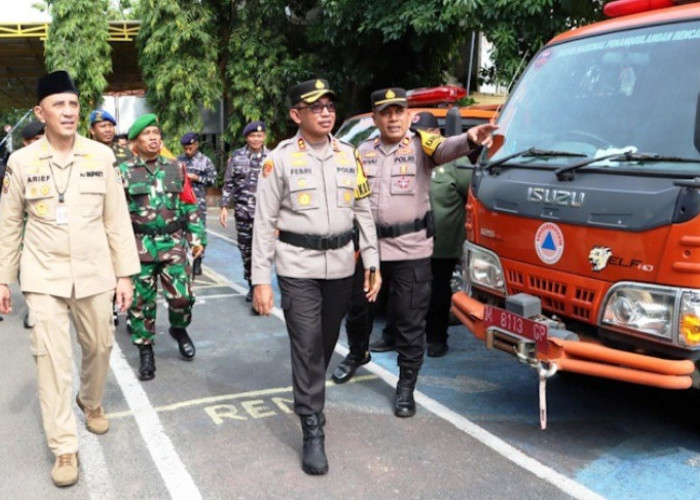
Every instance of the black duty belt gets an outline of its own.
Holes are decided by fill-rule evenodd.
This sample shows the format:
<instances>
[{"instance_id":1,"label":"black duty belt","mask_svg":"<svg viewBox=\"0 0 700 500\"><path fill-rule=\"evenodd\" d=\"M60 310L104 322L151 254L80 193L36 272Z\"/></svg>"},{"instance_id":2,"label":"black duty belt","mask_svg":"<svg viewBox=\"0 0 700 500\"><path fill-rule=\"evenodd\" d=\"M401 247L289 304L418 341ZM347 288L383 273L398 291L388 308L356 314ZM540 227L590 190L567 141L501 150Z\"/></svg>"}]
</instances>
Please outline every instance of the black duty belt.
<instances>
[{"instance_id":1,"label":"black duty belt","mask_svg":"<svg viewBox=\"0 0 700 500\"><path fill-rule=\"evenodd\" d=\"M182 221L174 221L176 222L171 222L160 228L155 228L140 224L133 224L133 229L135 234L141 234L150 236L154 236L169 235L186 228L186 222Z\"/></svg>"},{"instance_id":2,"label":"black duty belt","mask_svg":"<svg viewBox=\"0 0 700 500\"><path fill-rule=\"evenodd\" d=\"M352 240L353 236L353 231L351 230L346 232L334 235L324 235L302 234L286 231L279 231L279 240L285 243L292 245L309 249L322 250L329 250L342 248Z\"/></svg>"},{"instance_id":3,"label":"black duty belt","mask_svg":"<svg viewBox=\"0 0 700 500\"><path fill-rule=\"evenodd\" d=\"M411 222L392 224L394 225L376 225L378 238L393 238L407 234L417 232L427 228L427 236L431 237L434 231L434 227L432 211L428 211L422 218L416 218Z\"/></svg>"}]
</instances>

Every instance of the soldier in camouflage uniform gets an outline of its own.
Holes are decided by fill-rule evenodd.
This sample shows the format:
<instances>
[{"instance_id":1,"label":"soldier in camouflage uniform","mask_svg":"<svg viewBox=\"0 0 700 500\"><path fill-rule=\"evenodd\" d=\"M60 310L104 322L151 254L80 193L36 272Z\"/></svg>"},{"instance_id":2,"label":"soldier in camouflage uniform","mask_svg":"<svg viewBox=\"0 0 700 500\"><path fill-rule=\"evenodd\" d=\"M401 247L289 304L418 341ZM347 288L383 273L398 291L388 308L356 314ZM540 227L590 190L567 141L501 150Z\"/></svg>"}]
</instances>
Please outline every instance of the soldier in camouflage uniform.
<instances>
[{"instance_id":1,"label":"soldier in camouflage uniform","mask_svg":"<svg viewBox=\"0 0 700 500\"><path fill-rule=\"evenodd\" d=\"M212 160L199 151L199 146L198 135L193 132L189 132L180 139L180 142L183 147L184 153L178 156L177 160L185 165L186 171L198 201L200 217L206 230L206 216L207 212L206 193L207 187L212 186L216 183L217 172ZM193 275L201 275L201 263L204 255L203 254L194 260L193 267Z\"/></svg>"},{"instance_id":2,"label":"soldier in camouflage uniform","mask_svg":"<svg viewBox=\"0 0 700 500\"><path fill-rule=\"evenodd\" d=\"M191 320L191 310L194 303L187 256L188 246L192 248L193 257L198 257L206 244L206 233L194 198L183 201L185 174L181 165L160 155L161 135L155 114L146 114L135 121L129 132L129 139L134 141L135 158L119 165L125 188L141 263L141 273L133 277L135 290L133 306L128 311L132 342L139 347L140 355L139 377L142 381L154 378L155 366L152 347L155 337L157 278L161 281L164 295L169 307L170 334L176 339L183 359L190 360L195 356L195 348L186 330Z\"/></svg>"},{"instance_id":3,"label":"soldier in camouflage uniform","mask_svg":"<svg viewBox=\"0 0 700 500\"><path fill-rule=\"evenodd\" d=\"M244 277L249 285L249 291L245 301L252 302L251 273L252 234L256 200L256 192L260 170L269 152L265 145L266 136L264 121L255 121L246 125L243 131L247 146L233 151L227 165L222 188L220 220L222 226L227 227L228 209L233 197L238 246L243 260L244 268Z\"/></svg>"}]
</instances>

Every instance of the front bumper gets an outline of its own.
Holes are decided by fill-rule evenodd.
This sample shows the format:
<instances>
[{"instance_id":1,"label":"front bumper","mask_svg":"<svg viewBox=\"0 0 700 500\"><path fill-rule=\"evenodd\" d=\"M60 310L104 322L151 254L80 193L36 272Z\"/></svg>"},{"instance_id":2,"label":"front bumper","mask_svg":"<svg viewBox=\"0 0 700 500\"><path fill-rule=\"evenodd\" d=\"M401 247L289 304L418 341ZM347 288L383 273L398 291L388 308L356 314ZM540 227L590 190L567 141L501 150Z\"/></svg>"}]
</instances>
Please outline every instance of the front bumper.
<instances>
[{"instance_id":1,"label":"front bumper","mask_svg":"<svg viewBox=\"0 0 700 500\"><path fill-rule=\"evenodd\" d=\"M530 339L519 338L516 334L504 332L494 341L493 327L489 330L484 322L484 304L470 297L465 292L459 291L452 296L452 312L472 333L475 337L487 343L489 347L496 347L523 360L528 356L533 364L538 361L556 365L557 371L567 371L576 373L666 389L689 389L692 385L692 375L695 369L694 363L690 360L670 360L647 355L638 354L603 346L590 339L572 341L554 337L548 337L546 353L534 348ZM524 349L523 345L529 345L529 349Z\"/></svg>"}]
</instances>

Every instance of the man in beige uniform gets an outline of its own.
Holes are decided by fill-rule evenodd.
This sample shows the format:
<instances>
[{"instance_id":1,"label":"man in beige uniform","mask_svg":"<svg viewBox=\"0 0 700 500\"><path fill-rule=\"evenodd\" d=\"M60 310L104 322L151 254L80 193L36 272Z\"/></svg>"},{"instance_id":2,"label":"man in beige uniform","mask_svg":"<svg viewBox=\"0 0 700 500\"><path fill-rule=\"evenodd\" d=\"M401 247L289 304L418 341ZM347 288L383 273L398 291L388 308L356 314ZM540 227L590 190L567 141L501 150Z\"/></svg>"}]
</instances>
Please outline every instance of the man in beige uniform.
<instances>
[{"instance_id":1,"label":"man in beige uniform","mask_svg":"<svg viewBox=\"0 0 700 500\"><path fill-rule=\"evenodd\" d=\"M371 94L373 120L380 132L380 137L360 143L358 149L371 189L370 201L379 239L382 274L389 285L388 314L395 318L397 360L400 370L394 404L394 412L397 417L412 417L415 413L414 391L419 371L423 362L425 335L425 320L431 295L431 257L433 250L433 223L429 195L432 168L473 152L482 146L490 145L496 125L486 124L473 127L463 134L446 138L419 130L414 133L409 130L410 112L407 108L406 92L403 88L393 87L376 91ZM369 361L369 339L375 312L373 306L355 292L346 322L350 354L334 371L332 378L337 383L344 383L350 380L359 366Z\"/></svg>"},{"instance_id":2,"label":"man in beige uniform","mask_svg":"<svg viewBox=\"0 0 700 500\"><path fill-rule=\"evenodd\" d=\"M110 148L76 134L79 118L78 91L67 72L57 71L40 78L38 86L38 104L34 110L38 119L47 125L45 137L11 155L0 205L0 313L10 313L12 306L9 284L15 281L21 270L21 287L34 322L31 334L31 349L37 364L39 399L48 445L56 457L52 478L56 486L68 486L77 482L78 476L76 419L72 409L72 351L68 316L70 311L82 351L81 381L76 404L85 412L88 431L101 435L109 430L109 423L102 408L103 393L114 336L111 302L116 287L117 303L125 311L132 301L132 286L129 276L139 272L139 260L122 185L114 166L115 158ZM22 235L25 211L27 215L26 232Z\"/></svg>"},{"instance_id":3,"label":"man in beige uniform","mask_svg":"<svg viewBox=\"0 0 700 500\"><path fill-rule=\"evenodd\" d=\"M353 221L358 227L361 258L367 269L378 267L377 239L369 203L367 182L353 146L337 141L330 133L335 123L335 94L321 78L300 83L289 90L290 117L300 128L295 137L281 142L264 162L257 189L257 201L253 232L252 281L254 287L253 308L261 314L269 314L274 302L270 279L274 260L291 347L294 409L301 419L304 440L302 468L307 474L324 474L329 470L324 447L325 373L337 341L341 321L347 310L351 292L355 259L353 241ZM368 270L364 277L365 300L374 301L381 285L380 275L373 284Z\"/></svg>"}]
</instances>

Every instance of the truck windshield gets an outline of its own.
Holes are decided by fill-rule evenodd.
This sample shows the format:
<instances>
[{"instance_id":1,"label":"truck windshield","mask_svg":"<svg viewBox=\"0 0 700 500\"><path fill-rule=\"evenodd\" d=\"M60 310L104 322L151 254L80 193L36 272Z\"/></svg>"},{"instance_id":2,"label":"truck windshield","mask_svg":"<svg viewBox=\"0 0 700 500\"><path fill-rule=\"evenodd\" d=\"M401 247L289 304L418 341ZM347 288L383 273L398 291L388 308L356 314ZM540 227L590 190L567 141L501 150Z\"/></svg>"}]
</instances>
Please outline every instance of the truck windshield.
<instances>
[{"instance_id":1,"label":"truck windshield","mask_svg":"<svg viewBox=\"0 0 700 500\"><path fill-rule=\"evenodd\" d=\"M589 158L608 156L623 152L642 153L672 158L700 159L700 131L696 130L697 116L700 105L700 20L667 25L652 26L569 41L545 48L533 60L518 84L501 115L499 134L503 134L503 144L488 160L495 161L531 148L549 151L563 151L582 154ZM700 163L659 160L652 162L600 162L603 168L638 170L649 169L700 175ZM540 164L559 168L582 160L564 155L513 159L515 163Z\"/></svg>"}]
</instances>

